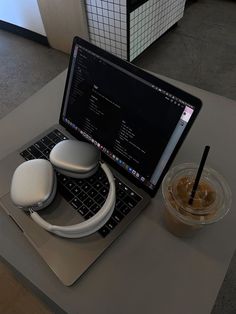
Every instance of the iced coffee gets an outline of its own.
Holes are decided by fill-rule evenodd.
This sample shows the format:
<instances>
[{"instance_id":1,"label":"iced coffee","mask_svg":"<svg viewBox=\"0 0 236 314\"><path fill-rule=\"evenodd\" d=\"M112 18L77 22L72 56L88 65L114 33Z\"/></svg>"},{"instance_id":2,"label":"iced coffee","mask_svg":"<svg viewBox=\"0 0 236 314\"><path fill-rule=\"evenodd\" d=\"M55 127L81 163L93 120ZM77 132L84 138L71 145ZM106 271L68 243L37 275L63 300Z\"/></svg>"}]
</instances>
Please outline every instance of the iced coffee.
<instances>
[{"instance_id":1,"label":"iced coffee","mask_svg":"<svg viewBox=\"0 0 236 314\"><path fill-rule=\"evenodd\" d=\"M192 190L197 171L198 166L194 164L182 164L171 169L164 178L162 185L162 191L165 203L164 219L167 229L176 235L182 237L191 236L195 234L197 230L201 229L205 225L218 221L228 212L231 202L231 192L224 178L212 169L205 167L192 202L190 200Z\"/></svg>"}]
</instances>

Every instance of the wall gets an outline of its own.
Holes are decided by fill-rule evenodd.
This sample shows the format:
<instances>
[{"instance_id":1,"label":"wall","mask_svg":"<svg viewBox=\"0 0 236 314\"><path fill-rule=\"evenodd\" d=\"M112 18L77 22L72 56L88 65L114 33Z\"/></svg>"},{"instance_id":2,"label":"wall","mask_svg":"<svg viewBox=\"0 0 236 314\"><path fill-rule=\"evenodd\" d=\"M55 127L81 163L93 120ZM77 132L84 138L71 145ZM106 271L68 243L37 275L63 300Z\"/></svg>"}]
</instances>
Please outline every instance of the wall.
<instances>
[{"instance_id":1,"label":"wall","mask_svg":"<svg viewBox=\"0 0 236 314\"><path fill-rule=\"evenodd\" d=\"M130 13L130 62L134 59L163 34L172 26L182 18L184 13L185 0L149 0Z\"/></svg>"},{"instance_id":2,"label":"wall","mask_svg":"<svg viewBox=\"0 0 236 314\"><path fill-rule=\"evenodd\" d=\"M40 14L38 5L37 0L0 0L0 20L22 27L40 34L46 37L46 34Z\"/></svg>"},{"instance_id":3,"label":"wall","mask_svg":"<svg viewBox=\"0 0 236 314\"><path fill-rule=\"evenodd\" d=\"M94 44L118 56L119 57L127 60L128 56L127 55L127 11L126 0L109 0L105 1L97 0L85 0L87 13L90 37L90 41Z\"/></svg>"},{"instance_id":4,"label":"wall","mask_svg":"<svg viewBox=\"0 0 236 314\"><path fill-rule=\"evenodd\" d=\"M87 19L85 9L84 0L38 0L38 2L42 18L50 45L52 47L67 53L70 53L73 39L76 35L88 40Z\"/></svg>"}]
</instances>

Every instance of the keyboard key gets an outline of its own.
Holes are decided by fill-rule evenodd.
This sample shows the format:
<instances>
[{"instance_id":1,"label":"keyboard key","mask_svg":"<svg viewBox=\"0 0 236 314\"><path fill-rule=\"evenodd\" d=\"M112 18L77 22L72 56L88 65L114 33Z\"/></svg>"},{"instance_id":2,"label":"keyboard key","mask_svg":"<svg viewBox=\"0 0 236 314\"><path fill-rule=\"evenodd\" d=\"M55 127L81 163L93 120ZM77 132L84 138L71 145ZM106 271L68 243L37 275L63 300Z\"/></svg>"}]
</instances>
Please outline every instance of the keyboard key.
<instances>
[{"instance_id":1,"label":"keyboard key","mask_svg":"<svg viewBox=\"0 0 236 314\"><path fill-rule=\"evenodd\" d=\"M33 155L29 154L26 159L27 160L31 160L36 158L33 156Z\"/></svg>"},{"instance_id":2,"label":"keyboard key","mask_svg":"<svg viewBox=\"0 0 236 314\"><path fill-rule=\"evenodd\" d=\"M89 219L94 216L93 215L91 212L89 212L83 217L87 220Z\"/></svg>"},{"instance_id":3,"label":"keyboard key","mask_svg":"<svg viewBox=\"0 0 236 314\"><path fill-rule=\"evenodd\" d=\"M103 197L99 194L94 198L97 203L101 205L103 204L105 200L104 197Z\"/></svg>"},{"instance_id":4,"label":"keyboard key","mask_svg":"<svg viewBox=\"0 0 236 314\"><path fill-rule=\"evenodd\" d=\"M102 188L102 184L100 182L96 182L95 185L95 189L98 190Z\"/></svg>"},{"instance_id":5,"label":"keyboard key","mask_svg":"<svg viewBox=\"0 0 236 314\"><path fill-rule=\"evenodd\" d=\"M53 130L51 133L46 136L52 141L54 141L54 139L59 138L55 133Z\"/></svg>"},{"instance_id":6,"label":"keyboard key","mask_svg":"<svg viewBox=\"0 0 236 314\"><path fill-rule=\"evenodd\" d=\"M85 201L88 196L85 192L81 191L78 196L78 197L83 203Z\"/></svg>"},{"instance_id":7,"label":"keyboard key","mask_svg":"<svg viewBox=\"0 0 236 314\"><path fill-rule=\"evenodd\" d=\"M57 129L55 129L54 132L60 139L64 140L69 139Z\"/></svg>"},{"instance_id":8,"label":"keyboard key","mask_svg":"<svg viewBox=\"0 0 236 314\"><path fill-rule=\"evenodd\" d=\"M109 183L106 176L103 176L103 179L101 181L103 185L107 186Z\"/></svg>"},{"instance_id":9,"label":"keyboard key","mask_svg":"<svg viewBox=\"0 0 236 314\"><path fill-rule=\"evenodd\" d=\"M128 196L127 195L124 199L124 201L128 206L132 208L136 206L137 205L137 201Z\"/></svg>"},{"instance_id":10,"label":"keyboard key","mask_svg":"<svg viewBox=\"0 0 236 314\"><path fill-rule=\"evenodd\" d=\"M27 157L31 155L30 154L27 150L25 150L19 154L21 155L21 156L27 160Z\"/></svg>"},{"instance_id":11,"label":"keyboard key","mask_svg":"<svg viewBox=\"0 0 236 314\"><path fill-rule=\"evenodd\" d=\"M44 145L48 146L53 143L46 135L45 137L41 139L41 141Z\"/></svg>"},{"instance_id":12,"label":"keyboard key","mask_svg":"<svg viewBox=\"0 0 236 314\"><path fill-rule=\"evenodd\" d=\"M112 217L118 224L124 217L120 212L116 211L115 210L112 216Z\"/></svg>"},{"instance_id":13,"label":"keyboard key","mask_svg":"<svg viewBox=\"0 0 236 314\"><path fill-rule=\"evenodd\" d=\"M50 149L49 149L47 149L43 151L44 157L45 155L48 159L51 151Z\"/></svg>"},{"instance_id":14,"label":"keyboard key","mask_svg":"<svg viewBox=\"0 0 236 314\"><path fill-rule=\"evenodd\" d=\"M106 237L110 232L110 229L108 227L104 226L100 229L98 230L100 231L98 231L101 236L102 234L102 237Z\"/></svg>"},{"instance_id":15,"label":"keyboard key","mask_svg":"<svg viewBox=\"0 0 236 314\"><path fill-rule=\"evenodd\" d=\"M104 183L103 181L103 184L105 187L109 187L109 181L107 180L106 179Z\"/></svg>"},{"instance_id":16,"label":"keyboard key","mask_svg":"<svg viewBox=\"0 0 236 314\"><path fill-rule=\"evenodd\" d=\"M122 187L126 193L126 194L130 194L131 193L131 189L129 188L124 184L123 183L123 187Z\"/></svg>"},{"instance_id":17,"label":"keyboard key","mask_svg":"<svg viewBox=\"0 0 236 314\"><path fill-rule=\"evenodd\" d=\"M76 185L81 186L84 184L84 180L80 179L75 179L75 181Z\"/></svg>"},{"instance_id":18,"label":"keyboard key","mask_svg":"<svg viewBox=\"0 0 236 314\"><path fill-rule=\"evenodd\" d=\"M64 185L69 181L68 177L65 176L61 174L59 174L58 178L60 182L64 184Z\"/></svg>"},{"instance_id":19,"label":"keyboard key","mask_svg":"<svg viewBox=\"0 0 236 314\"><path fill-rule=\"evenodd\" d=\"M127 215L131 210L132 209L128 206L124 204L123 204L121 208L120 209L121 212L125 215Z\"/></svg>"},{"instance_id":20,"label":"keyboard key","mask_svg":"<svg viewBox=\"0 0 236 314\"><path fill-rule=\"evenodd\" d=\"M107 228L108 226L110 230L113 230L117 224L117 222L112 218L110 218L108 222L106 224Z\"/></svg>"},{"instance_id":21,"label":"keyboard key","mask_svg":"<svg viewBox=\"0 0 236 314\"><path fill-rule=\"evenodd\" d=\"M58 189L60 193L68 202L72 200L74 197L74 196L65 186L60 183L62 182L58 182Z\"/></svg>"},{"instance_id":22,"label":"keyboard key","mask_svg":"<svg viewBox=\"0 0 236 314\"><path fill-rule=\"evenodd\" d=\"M79 194L81 191L81 189L77 186L76 186L72 189L72 193L76 195L80 195Z\"/></svg>"},{"instance_id":23,"label":"keyboard key","mask_svg":"<svg viewBox=\"0 0 236 314\"><path fill-rule=\"evenodd\" d=\"M120 189L118 189L117 194L118 197L122 199L126 196L126 194L124 190Z\"/></svg>"},{"instance_id":24,"label":"keyboard key","mask_svg":"<svg viewBox=\"0 0 236 314\"><path fill-rule=\"evenodd\" d=\"M141 201L142 197L139 196L139 195L132 191L130 191L129 195L133 198L138 202Z\"/></svg>"},{"instance_id":25,"label":"keyboard key","mask_svg":"<svg viewBox=\"0 0 236 314\"><path fill-rule=\"evenodd\" d=\"M131 190L126 186L124 184L123 188L127 193Z\"/></svg>"},{"instance_id":26,"label":"keyboard key","mask_svg":"<svg viewBox=\"0 0 236 314\"><path fill-rule=\"evenodd\" d=\"M62 141L62 139L58 137L54 137L56 138L53 138L53 142L56 144Z\"/></svg>"},{"instance_id":27,"label":"keyboard key","mask_svg":"<svg viewBox=\"0 0 236 314\"><path fill-rule=\"evenodd\" d=\"M95 176L91 176L93 177L88 178L88 182L91 184L93 184L96 180Z\"/></svg>"},{"instance_id":28,"label":"keyboard key","mask_svg":"<svg viewBox=\"0 0 236 314\"><path fill-rule=\"evenodd\" d=\"M82 190L86 192L88 192L89 191L91 187L88 183L84 183L81 187Z\"/></svg>"},{"instance_id":29,"label":"keyboard key","mask_svg":"<svg viewBox=\"0 0 236 314\"><path fill-rule=\"evenodd\" d=\"M135 206L140 200L141 202L142 197L141 197L136 193L126 186L125 184L118 180L116 180L117 184L116 182L117 188L117 196L122 199L127 195L128 195L136 201L136 202Z\"/></svg>"},{"instance_id":30,"label":"keyboard key","mask_svg":"<svg viewBox=\"0 0 236 314\"><path fill-rule=\"evenodd\" d=\"M51 151L55 146L57 144L53 143L48 146Z\"/></svg>"},{"instance_id":31,"label":"keyboard key","mask_svg":"<svg viewBox=\"0 0 236 314\"><path fill-rule=\"evenodd\" d=\"M118 209L120 209L123 205L124 204L121 200L117 199L119 200L116 200L115 208Z\"/></svg>"},{"instance_id":32,"label":"keyboard key","mask_svg":"<svg viewBox=\"0 0 236 314\"><path fill-rule=\"evenodd\" d=\"M97 176L97 180L101 182L104 181L104 173L102 173Z\"/></svg>"},{"instance_id":33,"label":"keyboard key","mask_svg":"<svg viewBox=\"0 0 236 314\"><path fill-rule=\"evenodd\" d=\"M97 204L93 204L90 209L90 211L91 209L93 213L96 214L101 208L101 206Z\"/></svg>"},{"instance_id":34,"label":"keyboard key","mask_svg":"<svg viewBox=\"0 0 236 314\"><path fill-rule=\"evenodd\" d=\"M38 141L38 142L34 144L37 149L42 152L43 151L47 148L41 141Z\"/></svg>"},{"instance_id":35,"label":"keyboard key","mask_svg":"<svg viewBox=\"0 0 236 314\"><path fill-rule=\"evenodd\" d=\"M97 179L102 173L103 175L103 171L100 167L98 170L94 175L96 178Z\"/></svg>"},{"instance_id":36,"label":"keyboard key","mask_svg":"<svg viewBox=\"0 0 236 314\"><path fill-rule=\"evenodd\" d=\"M108 189L105 187L103 188L99 191L103 196L107 196L108 192Z\"/></svg>"},{"instance_id":37,"label":"keyboard key","mask_svg":"<svg viewBox=\"0 0 236 314\"><path fill-rule=\"evenodd\" d=\"M75 209L77 209L81 207L82 206L82 202L76 197L74 197L70 203Z\"/></svg>"},{"instance_id":38,"label":"keyboard key","mask_svg":"<svg viewBox=\"0 0 236 314\"><path fill-rule=\"evenodd\" d=\"M35 158L39 158L42 154L36 147L32 145L32 146L28 148L28 152L30 152Z\"/></svg>"},{"instance_id":39,"label":"keyboard key","mask_svg":"<svg viewBox=\"0 0 236 314\"><path fill-rule=\"evenodd\" d=\"M89 208L93 207L91 206L94 205L95 201L94 203L94 200L89 197L88 196L84 202L85 205Z\"/></svg>"},{"instance_id":40,"label":"keyboard key","mask_svg":"<svg viewBox=\"0 0 236 314\"><path fill-rule=\"evenodd\" d=\"M85 216L88 212L88 208L84 205L82 205L78 210L79 213L83 216Z\"/></svg>"},{"instance_id":41,"label":"keyboard key","mask_svg":"<svg viewBox=\"0 0 236 314\"><path fill-rule=\"evenodd\" d=\"M75 186L75 183L73 181L69 180L66 184L65 186L70 190L72 191Z\"/></svg>"},{"instance_id":42,"label":"keyboard key","mask_svg":"<svg viewBox=\"0 0 236 314\"><path fill-rule=\"evenodd\" d=\"M116 179L115 183L116 183L117 188L122 188L123 186L122 182L120 180Z\"/></svg>"},{"instance_id":43,"label":"keyboard key","mask_svg":"<svg viewBox=\"0 0 236 314\"><path fill-rule=\"evenodd\" d=\"M58 136L61 137L65 136L57 129L56 128L53 132Z\"/></svg>"},{"instance_id":44,"label":"keyboard key","mask_svg":"<svg viewBox=\"0 0 236 314\"><path fill-rule=\"evenodd\" d=\"M99 193L94 189L93 188L89 190L88 195L92 198L93 198Z\"/></svg>"}]
</instances>

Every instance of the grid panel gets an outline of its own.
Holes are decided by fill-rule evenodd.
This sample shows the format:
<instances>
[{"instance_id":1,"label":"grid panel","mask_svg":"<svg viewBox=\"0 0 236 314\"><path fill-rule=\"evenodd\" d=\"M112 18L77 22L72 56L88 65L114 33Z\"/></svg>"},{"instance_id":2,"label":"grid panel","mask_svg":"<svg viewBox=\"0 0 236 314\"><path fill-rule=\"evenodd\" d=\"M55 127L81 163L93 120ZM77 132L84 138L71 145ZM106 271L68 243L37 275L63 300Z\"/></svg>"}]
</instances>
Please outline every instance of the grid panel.
<instances>
[{"instance_id":1,"label":"grid panel","mask_svg":"<svg viewBox=\"0 0 236 314\"><path fill-rule=\"evenodd\" d=\"M183 15L184 10L185 0L149 0L132 12L130 14L130 62L135 58L142 52L152 43L158 38L168 29L178 21Z\"/></svg>"},{"instance_id":2,"label":"grid panel","mask_svg":"<svg viewBox=\"0 0 236 314\"><path fill-rule=\"evenodd\" d=\"M127 25L126 4L126 0L86 0L86 7L88 23L89 34L91 43L92 43L124 59L127 59Z\"/></svg>"}]
</instances>

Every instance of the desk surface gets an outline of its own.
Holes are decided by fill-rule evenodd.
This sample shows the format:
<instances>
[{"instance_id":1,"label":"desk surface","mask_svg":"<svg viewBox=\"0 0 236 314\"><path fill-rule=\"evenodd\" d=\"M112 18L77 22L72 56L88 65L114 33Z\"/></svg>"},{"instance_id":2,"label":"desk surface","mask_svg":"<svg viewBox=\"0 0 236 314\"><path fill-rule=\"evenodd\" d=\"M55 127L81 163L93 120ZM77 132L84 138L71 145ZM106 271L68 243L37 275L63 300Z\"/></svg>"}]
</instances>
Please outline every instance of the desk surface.
<instances>
[{"instance_id":1,"label":"desk surface","mask_svg":"<svg viewBox=\"0 0 236 314\"><path fill-rule=\"evenodd\" d=\"M198 314L210 313L236 246L236 237L234 201L230 212L220 223L207 227L194 238L188 239L179 239L167 232L163 224L162 217L163 205L160 190L151 203L127 230L77 282L71 287L63 286L39 256L21 232L0 207L0 256L12 266L15 271L33 287L37 293L47 301L68 313L150 313L172 314L187 313ZM178 154L174 164L185 162L198 162L205 144L211 144L211 150L208 160L208 165L214 168L224 175L233 191L236 187L234 167L235 153L235 147L234 143L236 114L236 102L181 83L165 78L166 80L200 98L203 103L203 107L196 121ZM0 121L0 159L25 143L39 133L58 121L66 73L63 72L41 90Z\"/></svg>"}]
</instances>

